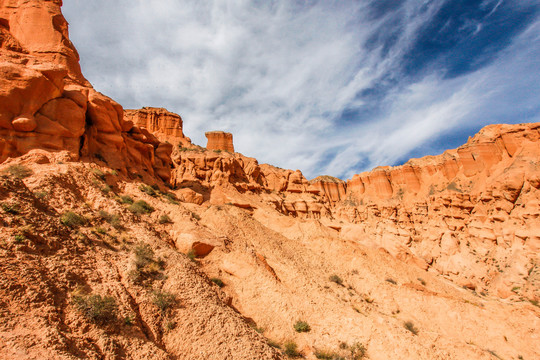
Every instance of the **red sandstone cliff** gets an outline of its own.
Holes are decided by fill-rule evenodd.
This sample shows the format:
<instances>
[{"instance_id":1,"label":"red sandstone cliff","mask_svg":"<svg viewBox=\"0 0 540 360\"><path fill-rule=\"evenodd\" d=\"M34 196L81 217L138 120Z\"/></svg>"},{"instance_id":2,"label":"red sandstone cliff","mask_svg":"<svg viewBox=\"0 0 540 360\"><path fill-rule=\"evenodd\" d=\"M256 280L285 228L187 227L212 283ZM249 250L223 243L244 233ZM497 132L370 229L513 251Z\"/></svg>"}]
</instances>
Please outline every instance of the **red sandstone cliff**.
<instances>
[{"instance_id":1,"label":"red sandstone cliff","mask_svg":"<svg viewBox=\"0 0 540 360\"><path fill-rule=\"evenodd\" d=\"M230 152L234 152L233 137L231 133L220 131L212 131L204 133L207 138L208 142L206 148L209 150L221 150Z\"/></svg>"},{"instance_id":2,"label":"red sandstone cliff","mask_svg":"<svg viewBox=\"0 0 540 360\"><path fill-rule=\"evenodd\" d=\"M60 10L63 1L11 0L0 2L0 52L2 60L0 64L0 161L27 153L33 149L42 149L52 151L67 150L74 159L101 159L113 168L124 172L156 174L166 181L170 178L170 155L173 147L145 136L144 130L123 119L123 110L120 105L102 94L95 91L81 73L78 54L68 37L68 25Z\"/></svg>"},{"instance_id":3,"label":"red sandstone cliff","mask_svg":"<svg viewBox=\"0 0 540 360\"><path fill-rule=\"evenodd\" d=\"M77 52L68 38L67 24L60 12L61 1L0 0L0 164L9 157L20 157L2 166L1 173L9 174L9 165L25 161L35 173L23 181L6 175L0 176L0 241L0 301L6 305L1 324L0 353L15 358L24 353L36 357L66 356L167 358L171 356L198 358L282 358L228 305L268 327L265 334L283 340L292 336L292 319L308 317L314 331L297 337L304 353L311 357L321 345L341 348L344 340L369 342L370 357L399 358L490 358L495 349L509 359L534 339L537 310L531 306L540 299L538 266L540 189L540 124L487 126L464 145L438 156L414 159L399 167L380 167L345 181L323 175L308 182L301 172L277 168L234 152L231 134L211 132L207 149L194 145L183 135L181 117L158 107L128 110L93 89L80 72ZM122 318L113 327L97 326L77 311L72 301L76 285L115 295ZM139 240L152 246L160 256L149 271L155 279L139 285L129 275ZM155 192L106 168L145 175L147 181L166 180L174 187L171 193ZM129 196L143 197L158 210L154 215L136 215L120 202ZM169 289L179 297L171 312L160 311L151 299L156 289ZM73 210L84 214L89 224L73 230L61 223L58 214ZM422 325L419 336L408 334L401 323L412 317ZM203 273L221 275L227 282L224 294ZM67 150L73 160L87 160L91 163L64 162L62 156L35 149L57 152ZM196 264L176 251L182 248L205 258ZM341 273L347 286L327 281L330 273ZM478 337L478 329L490 327L490 336ZM538 348L530 345L527 358L538 354ZM448 279L475 292L455 287ZM113 226L113 217L122 223ZM105 173L92 160L105 167ZM467 318L465 324L454 319Z\"/></svg>"}]
</instances>

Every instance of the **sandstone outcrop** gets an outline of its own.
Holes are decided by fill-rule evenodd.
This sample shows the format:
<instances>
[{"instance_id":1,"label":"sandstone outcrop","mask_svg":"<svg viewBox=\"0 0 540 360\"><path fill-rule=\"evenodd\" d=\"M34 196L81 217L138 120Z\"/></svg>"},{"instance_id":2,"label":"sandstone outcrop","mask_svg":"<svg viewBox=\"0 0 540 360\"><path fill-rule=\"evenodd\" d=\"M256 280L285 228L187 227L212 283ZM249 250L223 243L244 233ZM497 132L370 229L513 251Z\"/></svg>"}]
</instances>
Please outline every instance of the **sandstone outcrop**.
<instances>
[{"instance_id":1,"label":"sandstone outcrop","mask_svg":"<svg viewBox=\"0 0 540 360\"><path fill-rule=\"evenodd\" d=\"M190 139L185 137L183 133L183 122L181 117L177 114L170 112L163 108L145 107L141 109L124 109L124 121L130 121L135 125L141 128L145 128L150 133L156 137L160 142L168 142L175 145L180 144L186 144L191 143Z\"/></svg>"},{"instance_id":2,"label":"sandstone outcrop","mask_svg":"<svg viewBox=\"0 0 540 360\"><path fill-rule=\"evenodd\" d=\"M349 239L368 239L371 244L382 247L397 257L426 269L430 269L449 277L458 283L477 288L477 291L493 291L504 297L512 295L510 284L514 284L530 296L540 296L526 275L535 265L536 252L540 244L538 213L540 198L537 179L540 175L539 151L540 147L540 124L492 125L484 128L464 145L455 150L450 150L441 155L411 160L402 166L379 168L355 176L348 181L346 199L331 210L334 216L353 225L345 226L343 236Z\"/></svg>"},{"instance_id":3,"label":"sandstone outcrop","mask_svg":"<svg viewBox=\"0 0 540 360\"><path fill-rule=\"evenodd\" d=\"M182 132L182 117L159 107L128 110L93 89L81 73L75 48L68 39L67 24L60 11L61 0L0 0L0 283L0 358L280 359L286 356L278 347L295 341L304 357L345 357L362 348L371 359L444 359L539 358L538 336L540 220L540 124L496 125L486 127L464 145L441 155L412 160L401 166L376 168L345 181L325 175L308 181L299 170L280 169L234 152L231 133L209 132L207 149L193 144ZM100 322L86 314L76 298L93 294L111 296L116 305L111 318ZM300 334L294 331L295 320L306 320L313 330ZM67 214L81 215L79 225L68 222ZM126 174L135 173L151 187Z\"/></svg>"},{"instance_id":4,"label":"sandstone outcrop","mask_svg":"<svg viewBox=\"0 0 540 360\"><path fill-rule=\"evenodd\" d=\"M77 159L97 159L107 162L111 167L126 173L147 173L152 176L156 175L168 182L170 175L172 146L160 142L140 128L125 120L122 107L111 99L95 91L81 73L77 51L68 38L68 24L60 12L61 1L19 1L4 1L0 7L1 48L2 60L0 64L0 162L26 153L32 149L43 149L51 151L67 150Z\"/></svg>"},{"instance_id":5,"label":"sandstone outcrop","mask_svg":"<svg viewBox=\"0 0 540 360\"><path fill-rule=\"evenodd\" d=\"M233 137L231 133L220 131L211 131L204 133L208 140L206 148L209 150L218 150L227 151L232 153L234 152Z\"/></svg>"}]
</instances>

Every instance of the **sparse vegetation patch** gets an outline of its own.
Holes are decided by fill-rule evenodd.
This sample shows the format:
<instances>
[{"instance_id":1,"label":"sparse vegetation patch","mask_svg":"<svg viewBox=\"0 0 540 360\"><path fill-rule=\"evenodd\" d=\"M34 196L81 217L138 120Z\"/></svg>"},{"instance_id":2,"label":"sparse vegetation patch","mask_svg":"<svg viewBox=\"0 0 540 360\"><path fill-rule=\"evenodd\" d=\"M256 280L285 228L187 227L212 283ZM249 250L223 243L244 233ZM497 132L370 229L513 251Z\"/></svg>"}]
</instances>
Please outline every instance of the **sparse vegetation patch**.
<instances>
[{"instance_id":1,"label":"sparse vegetation patch","mask_svg":"<svg viewBox=\"0 0 540 360\"><path fill-rule=\"evenodd\" d=\"M87 318L94 321L111 321L116 319L118 308L114 297L94 294L95 295L77 295L73 296L73 302L77 309Z\"/></svg>"},{"instance_id":2,"label":"sparse vegetation patch","mask_svg":"<svg viewBox=\"0 0 540 360\"><path fill-rule=\"evenodd\" d=\"M139 200L137 201L136 201L128 207L128 210L135 214L139 215L146 214L153 212L155 210L153 207L143 200Z\"/></svg>"},{"instance_id":3,"label":"sparse vegetation patch","mask_svg":"<svg viewBox=\"0 0 540 360\"><path fill-rule=\"evenodd\" d=\"M342 286L343 285L343 281L338 275L334 274L329 277L329 279L330 281Z\"/></svg>"},{"instance_id":4,"label":"sparse vegetation patch","mask_svg":"<svg viewBox=\"0 0 540 360\"><path fill-rule=\"evenodd\" d=\"M20 209L18 204L12 204L4 203L0 203L0 206L4 212L14 215L16 215L20 214Z\"/></svg>"},{"instance_id":5,"label":"sparse vegetation patch","mask_svg":"<svg viewBox=\"0 0 540 360\"><path fill-rule=\"evenodd\" d=\"M154 188L150 186L143 184L142 183L139 187L139 190L153 197L155 197L158 195Z\"/></svg>"},{"instance_id":6,"label":"sparse vegetation patch","mask_svg":"<svg viewBox=\"0 0 540 360\"><path fill-rule=\"evenodd\" d=\"M294 328L296 332L309 332L311 329L308 323L304 321L299 320L294 324Z\"/></svg>"},{"instance_id":7,"label":"sparse vegetation patch","mask_svg":"<svg viewBox=\"0 0 540 360\"><path fill-rule=\"evenodd\" d=\"M17 179L22 179L31 176L33 173L33 171L24 165L14 164L15 165L10 165L8 168L3 171L3 173L11 176Z\"/></svg>"},{"instance_id":8,"label":"sparse vegetation patch","mask_svg":"<svg viewBox=\"0 0 540 360\"><path fill-rule=\"evenodd\" d=\"M87 219L84 217L72 211L68 211L61 216L60 221L63 225L73 228L85 225L87 223Z\"/></svg>"},{"instance_id":9,"label":"sparse vegetation patch","mask_svg":"<svg viewBox=\"0 0 540 360\"><path fill-rule=\"evenodd\" d=\"M157 290L153 292L152 303L160 309L162 313L165 313L175 302L175 296L171 293L159 290Z\"/></svg>"},{"instance_id":10,"label":"sparse vegetation patch","mask_svg":"<svg viewBox=\"0 0 540 360\"><path fill-rule=\"evenodd\" d=\"M211 281L217 285L217 286L221 288L225 285L223 281L221 279L217 278L211 278Z\"/></svg>"},{"instance_id":11,"label":"sparse vegetation patch","mask_svg":"<svg viewBox=\"0 0 540 360\"><path fill-rule=\"evenodd\" d=\"M418 329L415 326L412 321L407 321L404 323L404 327L408 330L415 335L419 334L418 333Z\"/></svg>"},{"instance_id":12,"label":"sparse vegetation patch","mask_svg":"<svg viewBox=\"0 0 540 360\"><path fill-rule=\"evenodd\" d=\"M293 341L286 341L284 345L284 354L290 357L295 357L293 358L299 357L302 355L301 354L297 349L297 344Z\"/></svg>"},{"instance_id":13,"label":"sparse vegetation patch","mask_svg":"<svg viewBox=\"0 0 540 360\"><path fill-rule=\"evenodd\" d=\"M128 195L121 195L119 198L120 202L124 204L133 204L134 200Z\"/></svg>"},{"instance_id":14,"label":"sparse vegetation patch","mask_svg":"<svg viewBox=\"0 0 540 360\"><path fill-rule=\"evenodd\" d=\"M165 215L161 215L158 221L161 224L172 223L172 221L170 217L168 215L164 214Z\"/></svg>"}]
</instances>

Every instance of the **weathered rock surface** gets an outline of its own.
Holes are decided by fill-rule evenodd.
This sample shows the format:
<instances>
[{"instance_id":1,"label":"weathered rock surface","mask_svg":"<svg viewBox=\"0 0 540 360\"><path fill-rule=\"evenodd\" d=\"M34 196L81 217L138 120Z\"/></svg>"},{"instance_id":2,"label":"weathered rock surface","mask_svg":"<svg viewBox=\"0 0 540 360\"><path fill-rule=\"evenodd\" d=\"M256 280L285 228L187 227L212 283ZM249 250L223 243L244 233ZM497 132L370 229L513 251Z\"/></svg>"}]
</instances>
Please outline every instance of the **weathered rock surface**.
<instances>
[{"instance_id":1,"label":"weathered rock surface","mask_svg":"<svg viewBox=\"0 0 540 360\"><path fill-rule=\"evenodd\" d=\"M221 150L230 152L234 152L233 137L231 133L220 131L212 131L204 133L208 140L206 148L209 150Z\"/></svg>"},{"instance_id":2,"label":"weathered rock surface","mask_svg":"<svg viewBox=\"0 0 540 360\"><path fill-rule=\"evenodd\" d=\"M447 276L458 283L476 288L478 292L492 291L503 297L514 295L510 290L518 286L522 295L533 297L540 296L538 289L527 275L535 265L540 244L540 223L538 216L540 197L537 180L540 175L540 123L515 125L492 125L483 129L463 146L440 155L411 160L402 166L381 168L354 176L347 184L346 200L332 209L333 216L353 225L344 226L343 238L359 240L384 248L396 257Z\"/></svg>"},{"instance_id":3,"label":"weathered rock surface","mask_svg":"<svg viewBox=\"0 0 540 360\"><path fill-rule=\"evenodd\" d=\"M282 345L293 338L308 360L319 350L345 351L343 344L365 343L370 359L489 359L498 354L505 358L538 358L540 351L537 340L540 269L537 255L540 248L540 124L487 126L463 146L436 156L414 159L399 167L380 167L344 181L326 175L308 181L301 172L277 168L235 152L231 133L209 132L207 149L193 144L183 133L181 117L161 108L126 109L93 89L80 71L77 52L68 38L67 24L60 12L61 0L0 0L0 174L0 282L0 358L282 359L253 328ZM105 325L83 316L74 299L81 291L113 296L118 305L116 317ZM72 228L58 217L70 210L84 215L84 224ZM167 309L161 308L155 294L171 293L176 298ZM296 320L307 320L313 330L302 335L293 331ZM147 215L128 203L144 199L155 211ZM420 330L415 336L402 323L413 320ZM155 259L140 258L142 246L149 246ZM126 173L136 173L153 187L141 184ZM168 190L159 179L170 183Z\"/></svg>"},{"instance_id":4,"label":"weathered rock surface","mask_svg":"<svg viewBox=\"0 0 540 360\"><path fill-rule=\"evenodd\" d=\"M77 51L68 38L68 24L60 12L61 1L13 0L0 3L1 53L0 72L0 163L8 158L22 155L33 149L43 149L51 151L67 150L77 158L103 160L115 169L131 173L147 173L151 176L157 175L167 182L170 176L172 146L162 144L153 137L144 137L144 131L124 120L124 114L121 106L109 98L95 91L81 73ZM181 121L178 127L181 135Z\"/></svg>"},{"instance_id":5,"label":"weathered rock surface","mask_svg":"<svg viewBox=\"0 0 540 360\"><path fill-rule=\"evenodd\" d=\"M168 142L175 145L180 144L189 144L191 143L190 139L185 137L182 130L183 122L181 117L177 114L170 112L163 108L145 107L141 109L124 109L124 120L128 122L130 121L135 125L141 128L145 128L150 133L156 137L160 142Z\"/></svg>"}]
</instances>

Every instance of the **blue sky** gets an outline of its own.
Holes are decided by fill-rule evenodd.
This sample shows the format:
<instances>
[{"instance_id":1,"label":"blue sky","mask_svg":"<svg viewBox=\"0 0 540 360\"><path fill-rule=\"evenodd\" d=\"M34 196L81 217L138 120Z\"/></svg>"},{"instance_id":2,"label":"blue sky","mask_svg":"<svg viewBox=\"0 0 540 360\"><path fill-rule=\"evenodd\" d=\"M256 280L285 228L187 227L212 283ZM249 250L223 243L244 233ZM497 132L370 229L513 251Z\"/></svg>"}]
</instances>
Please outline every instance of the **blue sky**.
<instances>
[{"instance_id":1,"label":"blue sky","mask_svg":"<svg viewBox=\"0 0 540 360\"><path fill-rule=\"evenodd\" d=\"M236 151L264 162L285 168L299 169L309 178L324 174L347 178L376 166L401 164L410 158L438 154L462 144L482 127L489 124L540 122L540 3L536 0L403 0L312 1L288 0L161 0L157 2L138 0L66 0L62 9L70 25L70 37L80 53L83 72L96 89L111 97L127 108L147 106L164 107L181 115L184 120L184 131L196 144L205 145L204 131L221 130L233 132Z\"/></svg>"}]
</instances>

